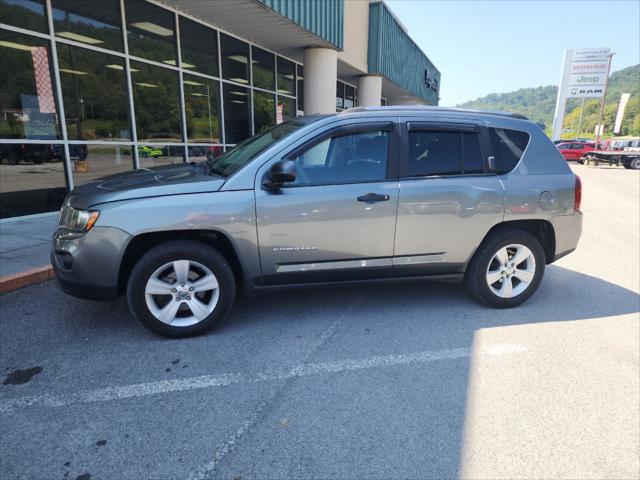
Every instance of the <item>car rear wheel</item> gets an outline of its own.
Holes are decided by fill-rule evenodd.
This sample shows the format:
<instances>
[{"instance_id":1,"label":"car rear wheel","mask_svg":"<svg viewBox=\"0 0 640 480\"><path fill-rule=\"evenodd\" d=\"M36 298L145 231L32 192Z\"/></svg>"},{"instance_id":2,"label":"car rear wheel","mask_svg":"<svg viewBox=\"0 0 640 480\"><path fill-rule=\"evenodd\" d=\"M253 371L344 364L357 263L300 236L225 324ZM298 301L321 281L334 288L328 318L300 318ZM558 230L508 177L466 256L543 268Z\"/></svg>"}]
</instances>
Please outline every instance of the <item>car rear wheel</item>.
<instances>
[{"instance_id":1,"label":"car rear wheel","mask_svg":"<svg viewBox=\"0 0 640 480\"><path fill-rule=\"evenodd\" d=\"M467 269L465 280L468 289L474 298L489 306L497 308L510 308L520 305L535 293L543 277L546 261L544 251L539 241L532 235L524 231L513 229L502 229L497 231L484 241L474 256Z\"/></svg>"},{"instance_id":2,"label":"car rear wheel","mask_svg":"<svg viewBox=\"0 0 640 480\"><path fill-rule=\"evenodd\" d=\"M233 272L226 259L214 249L199 241L168 241L153 248L143 255L133 268L128 284L127 291L129 306L132 312L146 327L155 332L170 337L181 337L199 334L209 330L229 313L235 297L235 281Z\"/></svg>"}]
</instances>

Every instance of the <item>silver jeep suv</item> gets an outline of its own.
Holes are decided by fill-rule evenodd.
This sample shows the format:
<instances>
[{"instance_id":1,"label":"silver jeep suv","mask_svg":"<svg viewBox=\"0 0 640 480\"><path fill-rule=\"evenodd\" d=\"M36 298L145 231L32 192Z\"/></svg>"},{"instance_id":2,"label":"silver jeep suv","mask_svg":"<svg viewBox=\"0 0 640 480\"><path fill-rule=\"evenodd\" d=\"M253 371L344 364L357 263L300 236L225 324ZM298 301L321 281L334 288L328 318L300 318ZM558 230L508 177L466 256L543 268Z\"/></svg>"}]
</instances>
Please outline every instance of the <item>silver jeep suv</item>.
<instances>
[{"instance_id":1,"label":"silver jeep suv","mask_svg":"<svg viewBox=\"0 0 640 480\"><path fill-rule=\"evenodd\" d=\"M285 122L251 138L217 158L202 162L139 170L96 180L75 189L64 202L53 241L52 262L61 288L71 294L89 299L112 300L125 292L132 312L149 329L168 336L185 336L205 332L229 313L238 289L250 294L292 286L419 279L463 280L472 296L488 306L502 308L518 306L537 291L546 265L575 250L581 233L580 181L539 126L518 115L427 107L355 108L338 114L304 117Z\"/></svg>"}]
</instances>

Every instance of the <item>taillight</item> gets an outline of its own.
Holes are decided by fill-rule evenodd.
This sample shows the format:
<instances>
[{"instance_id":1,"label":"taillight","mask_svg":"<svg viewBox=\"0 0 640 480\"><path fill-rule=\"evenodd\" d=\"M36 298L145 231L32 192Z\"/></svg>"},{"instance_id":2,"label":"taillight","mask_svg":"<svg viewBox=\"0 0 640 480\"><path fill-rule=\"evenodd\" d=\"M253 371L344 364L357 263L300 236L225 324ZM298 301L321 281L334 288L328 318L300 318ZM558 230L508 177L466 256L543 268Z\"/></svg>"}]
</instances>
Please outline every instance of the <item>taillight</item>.
<instances>
[{"instance_id":1,"label":"taillight","mask_svg":"<svg viewBox=\"0 0 640 480\"><path fill-rule=\"evenodd\" d=\"M576 212L580 211L582 196L582 183L580 177L577 175L575 175L575 180L574 203L574 211Z\"/></svg>"}]
</instances>

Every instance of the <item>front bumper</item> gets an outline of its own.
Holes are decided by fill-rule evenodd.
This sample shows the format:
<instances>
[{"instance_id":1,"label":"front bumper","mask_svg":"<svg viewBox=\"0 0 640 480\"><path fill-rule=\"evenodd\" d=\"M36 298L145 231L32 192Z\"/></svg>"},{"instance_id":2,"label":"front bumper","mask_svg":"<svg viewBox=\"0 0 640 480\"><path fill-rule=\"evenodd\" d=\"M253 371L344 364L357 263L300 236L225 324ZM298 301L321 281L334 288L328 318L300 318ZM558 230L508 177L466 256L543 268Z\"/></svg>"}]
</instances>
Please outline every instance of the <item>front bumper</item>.
<instances>
[{"instance_id":1,"label":"front bumper","mask_svg":"<svg viewBox=\"0 0 640 480\"><path fill-rule=\"evenodd\" d=\"M53 247L51 253L51 262L61 289L67 293L81 298L104 301L112 301L116 299L119 293L118 288L118 282L120 266L123 254L130 238L129 234L115 227L95 227L82 237L73 239L63 238L57 231L53 237Z\"/></svg>"}]
</instances>

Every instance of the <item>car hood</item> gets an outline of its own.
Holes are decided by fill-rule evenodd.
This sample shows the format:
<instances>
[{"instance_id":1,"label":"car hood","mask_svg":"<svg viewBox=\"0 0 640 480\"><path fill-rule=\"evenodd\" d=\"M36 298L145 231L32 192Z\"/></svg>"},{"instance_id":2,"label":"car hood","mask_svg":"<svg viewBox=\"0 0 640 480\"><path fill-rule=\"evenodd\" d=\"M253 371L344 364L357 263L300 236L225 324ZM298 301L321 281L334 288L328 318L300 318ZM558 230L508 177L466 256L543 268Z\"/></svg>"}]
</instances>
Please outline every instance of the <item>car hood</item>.
<instances>
[{"instance_id":1,"label":"car hood","mask_svg":"<svg viewBox=\"0 0 640 480\"><path fill-rule=\"evenodd\" d=\"M88 208L102 203L149 197L182 194L214 192L219 190L225 182L223 177L208 175L205 165L187 164L176 164L166 166L136 170L100 178L89 182L74 189L70 195L70 204L76 208Z\"/></svg>"}]
</instances>

